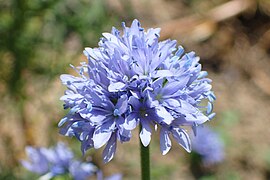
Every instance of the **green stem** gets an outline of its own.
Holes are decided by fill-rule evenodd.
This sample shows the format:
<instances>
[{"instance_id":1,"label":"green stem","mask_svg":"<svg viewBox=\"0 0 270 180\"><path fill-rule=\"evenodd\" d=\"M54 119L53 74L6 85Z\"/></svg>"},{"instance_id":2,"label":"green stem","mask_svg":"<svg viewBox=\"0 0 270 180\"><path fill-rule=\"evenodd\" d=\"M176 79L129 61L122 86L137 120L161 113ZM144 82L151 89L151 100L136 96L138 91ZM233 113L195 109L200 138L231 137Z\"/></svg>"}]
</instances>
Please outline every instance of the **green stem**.
<instances>
[{"instance_id":1,"label":"green stem","mask_svg":"<svg viewBox=\"0 0 270 180\"><path fill-rule=\"evenodd\" d=\"M144 146L140 140L140 149L141 165L141 180L150 180L150 166L149 149L149 145L146 147L144 147ZM140 124L140 126L140 131L142 128Z\"/></svg>"}]
</instances>

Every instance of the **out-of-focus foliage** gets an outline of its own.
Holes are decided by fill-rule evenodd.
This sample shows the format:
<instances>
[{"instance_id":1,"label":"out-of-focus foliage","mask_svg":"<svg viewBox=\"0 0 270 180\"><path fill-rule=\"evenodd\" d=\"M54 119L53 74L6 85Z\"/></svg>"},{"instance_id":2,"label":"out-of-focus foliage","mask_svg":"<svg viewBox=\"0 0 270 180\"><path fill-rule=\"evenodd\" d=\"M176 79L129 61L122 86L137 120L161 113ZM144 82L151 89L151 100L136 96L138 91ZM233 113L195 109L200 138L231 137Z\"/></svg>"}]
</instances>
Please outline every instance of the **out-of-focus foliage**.
<instances>
[{"instance_id":1,"label":"out-of-focus foliage","mask_svg":"<svg viewBox=\"0 0 270 180\"><path fill-rule=\"evenodd\" d=\"M50 78L63 71L63 65L67 65L72 56L81 51L84 46L94 45L98 40L101 31L108 28L118 18L115 14L111 16L113 12L108 9L103 1L97 0L88 1L84 0L75 1L71 0L64 1L58 0L46 0L42 1L36 0L14 0L8 1L2 0L0 3L0 35L1 39L0 44L0 54L1 64L0 69L1 81L5 83L8 90L12 95L20 96L24 96L24 82L27 81L27 74L36 75L45 75Z\"/></svg>"}]
</instances>

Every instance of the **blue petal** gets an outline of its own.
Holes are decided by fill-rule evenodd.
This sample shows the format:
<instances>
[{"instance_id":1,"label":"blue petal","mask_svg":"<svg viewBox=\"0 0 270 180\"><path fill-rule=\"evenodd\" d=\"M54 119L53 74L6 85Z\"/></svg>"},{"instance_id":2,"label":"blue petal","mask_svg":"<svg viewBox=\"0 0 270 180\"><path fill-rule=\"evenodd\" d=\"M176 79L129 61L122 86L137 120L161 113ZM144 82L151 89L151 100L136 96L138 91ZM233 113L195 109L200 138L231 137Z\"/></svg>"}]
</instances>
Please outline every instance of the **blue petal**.
<instances>
[{"instance_id":1,"label":"blue petal","mask_svg":"<svg viewBox=\"0 0 270 180\"><path fill-rule=\"evenodd\" d=\"M209 120L209 118L200 112L199 111L195 114L184 114L186 115L185 119L186 121L191 123L191 124L195 123L198 124L202 124L208 120Z\"/></svg>"},{"instance_id":2,"label":"blue petal","mask_svg":"<svg viewBox=\"0 0 270 180\"><path fill-rule=\"evenodd\" d=\"M130 113L126 119L125 118L125 123L123 125L124 128L128 130L132 130L135 129L138 123L137 117L138 117L136 113L131 113L131 115Z\"/></svg>"},{"instance_id":3,"label":"blue petal","mask_svg":"<svg viewBox=\"0 0 270 180\"><path fill-rule=\"evenodd\" d=\"M94 148L97 149L101 147L108 142L115 127L115 122L113 121L109 121L105 123L104 123L96 129L93 136Z\"/></svg>"},{"instance_id":4,"label":"blue petal","mask_svg":"<svg viewBox=\"0 0 270 180\"><path fill-rule=\"evenodd\" d=\"M122 174L116 174L112 175L104 179L105 180L122 180Z\"/></svg>"},{"instance_id":5,"label":"blue petal","mask_svg":"<svg viewBox=\"0 0 270 180\"><path fill-rule=\"evenodd\" d=\"M133 35L138 35L139 33L140 22L136 19L134 19L131 25L130 29L131 33L135 34Z\"/></svg>"},{"instance_id":6,"label":"blue petal","mask_svg":"<svg viewBox=\"0 0 270 180\"><path fill-rule=\"evenodd\" d=\"M133 95L132 96L138 99L140 98L139 92L135 91L131 91L129 92Z\"/></svg>"},{"instance_id":7,"label":"blue petal","mask_svg":"<svg viewBox=\"0 0 270 180\"><path fill-rule=\"evenodd\" d=\"M206 113L209 114L212 112L213 106L211 102L208 102L207 106L207 110Z\"/></svg>"},{"instance_id":8,"label":"blue petal","mask_svg":"<svg viewBox=\"0 0 270 180\"><path fill-rule=\"evenodd\" d=\"M59 99L63 101L72 100L82 99L84 97L82 95L78 94L68 94L63 96Z\"/></svg>"},{"instance_id":9,"label":"blue petal","mask_svg":"<svg viewBox=\"0 0 270 180\"><path fill-rule=\"evenodd\" d=\"M175 54L176 56L181 57L182 56L184 52L184 48L181 46L179 46L177 52Z\"/></svg>"},{"instance_id":10,"label":"blue petal","mask_svg":"<svg viewBox=\"0 0 270 180\"><path fill-rule=\"evenodd\" d=\"M179 128L173 128L171 131L173 136L180 146L181 145L187 152L191 152L191 147L190 140L188 135L183 129Z\"/></svg>"},{"instance_id":11,"label":"blue petal","mask_svg":"<svg viewBox=\"0 0 270 180\"><path fill-rule=\"evenodd\" d=\"M30 171L40 174L43 174L49 171L49 166L46 156L41 152L41 148L35 148L28 146L26 148L26 153L29 159L30 159L30 163L29 161L21 161L22 165L27 169Z\"/></svg>"},{"instance_id":12,"label":"blue petal","mask_svg":"<svg viewBox=\"0 0 270 180\"><path fill-rule=\"evenodd\" d=\"M100 123L106 119L106 116L104 115L96 114L92 114L91 118L90 116L90 121L94 123Z\"/></svg>"},{"instance_id":13,"label":"blue petal","mask_svg":"<svg viewBox=\"0 0 270 180\"><path fill-rule=\"evenodd\" d=\"M198 79L206 77L208 75L207 71L201 71L199 74Z\"/></svg>"},{"instance_id":14,"label":"blue petal","mask_svg":"<svg viewBox=\"0 0 270 180\"><path fill-rule=\"evenodd\" d=\"M126 84L121 82L117 82L115 83L111 83L108 87L108 91L111 92L116 92L124 90L124 89L126 86Z\"/></svg>"},{"instance_id":15,"label":"blue petal","mask_svg":"<svg viewBox=\"0 0 270 180\"><path fill-rule=\"evenodd\" d=\"M210 113L212 114L208 115L209 120L213 119L215 117L216 113Z\"/></svg>"},{"instance_id":16,"label":"blue petal","mask_svg":"<svg viewBox=\"0 0 270 180\"><path fill-rule=\"evenodd\" d=\"M69 118L66 117L62 118L58 124L58 127L60 127L68 121L68 119Z\"/></svg>"},{"instance_id":17,"label":"blue petal","mask_svg":"<svg viewBox=\"0 0 270 180\"><path fill-rule=\"evenodd\" d=\"M68 74L64 74L60 75L60 78L63 84L66 85L71 85L69 84L75 81L81 81L82 79L78 77L73 76Z\"/></svg>"},{"instance_id":18,"label":"blue petal","mask_svg":"<svg viewBox=\"0 0 270 180\"><path fill-rule=\"evenodd\" d=\"M163 105L171 109L174 109L180 107L180 104L178 100L170 98L171 99L166 99L163 101Z\"/></svg>"},{"instance_id":19,"label":"blue petal","mask_svg":"<svg viewBox=\"0 0 270 180\"><path fill-rule=\"evenodd\" d=\"M212 101L216 100L216 97L213 92L209 91L211 92L207 93L207 96L210 102L214 102Z\"/></svg>"},{"instance_id":20,"label":"blue petal","mask_svg":"<svg viewBox=\"0 0 270 180\"><path fill-rule=\"evenodd\" d=\"M95 59L102 59L102 55L103 56L100 51L99 49L95 48L94 49L92 48L86 47L84 51L84 56L85 54L88 58L88 60L90 56Z\"/></svg>"},{"instance_id":21,"label":"blue petal","mask_svg":"<svg viewBox=\"0 0 270 180\"><path fill-rule=\"evenodd\" d=\"M187 94L191 96L194 97L195 97L202 94L203 93L210 91L212 87L211 85L206 83L203 83L195 87L194 88L194 89Z\"/></svg>"},{"instance_id":22,"label":"blue petal","mask_svg":"<svg viewBox=\"0 0 270 180\"><path fill-rule=\"evenodd\" d=\"M80 110L80 108L77 104L76 106L72 107L69 112L70 115L74 115L76 113L78 112L76 111Z\"/></svg>"},{"instance_id":23,"label":"blue petal","mask_svg":"<svg viewBox=\"0 0 270 180\"><path fill-rule=\"evenodd\" d=\"M115 43L118 43L118 38L110 33L102 33L103 36L108 40Z\"/></svg>"},{"instance_id":24,"label":"blue petal","mask_svg":"<svg viewBox=\"0 0 270 180\"><path fill-rule=\"evenodd\" d=\"M96 131L93 136L94 148L97 149L101 147L107 143L111 136L112 132L111 131L109 132L100 132L96 133Z\"/></svg>"},{"instance_id":25,"label":"blue petal","mask_svg":"<svg viewBox=\"0 0 270 180\"><path fill-rule=\"evenodd\" d=\"M151 131L152 131L150 126L149 126L148 122L146 122L142 120L141 122L142 128L142 129L139 136L140 136L141 141L144 146L147 147L149 144L151 140Z\"/></svg>"},{"instance_id":26,"label":"blue petal","mask_svg":"<svg viewBox=\"0 0 270 180\"><path fill-rule=\"evenodd\" d=\"M172 95L176 92L183 89L187 84L190 78L190 76L184 75L180 76L182 77L177 78L177 80L168 82L164 88L162 89L162 93L165 95Z\"/></svg>"},{"instance_id":27,"label":"blue petal","mask_svg":"<svg viewBox=\"0 0 270 180\"><path fill-rule=\"evenodd\" d=\"M119 132L118 130L120 137L120 141L123 142L129 141L132 135L130 130L128 130L124 128L122 127L124 126L120 126L119 128Z\"/></svg>"},{"instance_id":28,"label":"blue petal","mask_svg":"<svg viewBox=\"0 0 270 180\"><path fill-rule=\"evenodd\" d=\"M160 134L160 149L162 153L162 155L164 155L168 153L171 148L171 141L169 137L168 131L166 131L162 128L161 127Z\"/></svg>"},{"instance_id":29,"label":"blue petal","mask_svg":"<svg viewBox=\"0 0 270 180\"><path fill-rule=\"evenodd\" d=\"M170 70L157 70L153 72L152 75L153 78L168 77L170 77L174 75Z\"/></svg>"},{"instance_id":30,"label":"blue petal","mask_svg":"<svg viewBox=\"0 0 270 180\"><path fill-rule=\"evenodd\" d=\"M163 107L161 106L159 106L155 108L156 110L157 115L163 119L162 123L163 122L169 125L173 120L174 119L170 113Z\"/></svg>"},{"instance_id":31,"label":"blue petal","mask_svg":"<svg viewBox=\"0 0 270 180\"><path fill-rule=\"evenodd\" d=\"M133 96L131 96L128 101L130 105L131 105L133 109L138 110L139 110L139 109L141 106L141 104L139 100Z\"/></svg>"},{"instance_id":32,"label":"blue petal","mask_svg":"<svg viewBox=\"0 0 270 180\"><path fill-rule=\"evenodd\" d=\"M85 180L89 178L91 176L97 171L97 167L91 163L84 163L76 160L71 162L68 169L71 175L74 179L75 180Z\"/></svg>"},{"instance_id":33,"label":"blue petal","mask_svg":"<svg viewBox=\"0 0 270 180\"><path fill-rule=\"evenodd\" d=\"M188 102L184 100L180 100L181 107L176 110L183 114L191 113L195 113L199 110L193 106Z\"/></svg>"},{"instance_id":34,"label":"blue petal","mask_svg":"<svg viewBox=\"0 0 270 180\"><path fill-rule=\"evenodd\" d=\"M119 110L119 114L121 115L121 114L125 113L125 112L127 109L128 103L127 99L128 99L127 95L122 95L118 100L116 106L115 104L115 108Z\"/></svg>"},{"instance_id":35,"label":"blue petal","mask_svg":"<svg viewBox=\"0 0 270 180\"><path fill-rule=\"evenodd\" d=\"M103 159L104 163L106 163L110 161L114 156L116 149L116 135L117 134L113 133L108 142L106 146L103 151Z\"/></svg>"},{"instance_id":36,"label":"blue petal","mask_svg":"<svg viewBox=\"0 0 270 180\"><path fill-rule=\"evenodd\" d=\"M152 45L153 43L157 42L159 35L161 29L159 28L154 28L156 29L151 28L149 29L148 30L146 34L146 42L148 45Z\"/></svg>"}]
</instances>

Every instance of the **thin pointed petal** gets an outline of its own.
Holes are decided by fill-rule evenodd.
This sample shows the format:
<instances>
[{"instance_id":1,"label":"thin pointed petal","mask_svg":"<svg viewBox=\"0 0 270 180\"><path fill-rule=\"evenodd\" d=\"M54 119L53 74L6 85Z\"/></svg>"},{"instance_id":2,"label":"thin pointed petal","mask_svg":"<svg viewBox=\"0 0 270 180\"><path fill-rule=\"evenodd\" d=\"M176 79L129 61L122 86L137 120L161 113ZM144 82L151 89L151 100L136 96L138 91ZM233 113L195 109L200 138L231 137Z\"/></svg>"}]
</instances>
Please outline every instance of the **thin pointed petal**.
<instances>
[{"instance_id":1,"label":"thin pointed petal","mask_svg":"<svg viewBox=\"0 0 270 180\"><path fill-rule=\"evenodd\" d=\"M124 90L124 88L127 86L123 83L121 82L117 82L115 83L111 83L108 87L109 92L116 92Z\"/></svg>"},{"instance_id":2,"label":"thin pointed petal","mask_svg":"<svg viewBox=\"0 0 270 180\"><path fill-rule=\"evenodd\" d=\"M162 155L164 155L168 153L171 148L171 141L169 137L168 131L166 131L162 128L161 127L160 134L160 149L162 153Z\"/></svg>"},{"instance_id":3,"label":"thin pointed petal","mask_svg":"<svg viewBox=\"0 0 270 180\"><path fill-rule=\"evenodd\" d=\"M104 150L103 151L103 159L104 163L109 163L107 162L111 161L114 156L116 149L116 134L114 133L109 140Z\"/></svg>"},{"instance_id":4,"label":"thin pointed petal","mask_svg":"<svg viewBox=\"0 0 270 180\"><path fill-rule=\"evenodd\" d=\"M160 106L158 107L156 107L156 112L159 117L163 118L163 122L169 125L173 120L174 118L173 117L164 107Z\"/></svg>"},{"instance_id":5,"label":"thin pointed petal","mask_svg":"<svg viewBox=\"0 0 270 180\"><path fill-rule=\"evenodd\" d=\"M183 129L179 128L173 128L171 131L173 136L180 146L181 145L187 152L191 152L191 144L190 139L188 135Z\"/></svg>"},{"instance_id":6,"label":"thin pointed petal","mask_svg":"<svg viewBox=\"0 0 270 180\"><path fill-rule=\"evenodd\" d=\"M105 123L101 126L95 131L93 136L94 148L97 149L101 147L105 144L107 143L110 138L115 126L115 122L113 121L107 121L109 122Z\"/></svg>"}]
</instances>

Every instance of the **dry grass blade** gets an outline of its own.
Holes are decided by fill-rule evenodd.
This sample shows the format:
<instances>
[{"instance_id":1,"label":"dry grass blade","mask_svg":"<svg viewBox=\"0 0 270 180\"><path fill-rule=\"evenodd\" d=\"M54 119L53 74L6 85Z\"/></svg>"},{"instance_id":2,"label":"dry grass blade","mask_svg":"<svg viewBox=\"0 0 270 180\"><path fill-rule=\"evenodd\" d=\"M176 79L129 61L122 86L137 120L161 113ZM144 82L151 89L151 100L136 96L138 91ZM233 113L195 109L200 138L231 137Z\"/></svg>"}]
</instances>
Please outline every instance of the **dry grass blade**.
<instances>
[{"instance_id":1,"label":"dry grass blade","mask_svg":"<svg viewBox=\"0 0 270 180\"><path fill-rule=\"evenodd\" d=\"M216 26L217 23L233 17L246 11L251 8L255 5L255 0L233 0L214 8L207 13L201 16L195 16L193 15L189 17L180 18L178 19L172 20L158 26L162 28L161 34L161 38L164 39L171 37L177 34L186 35L190 35L191 39L197 41L203 40L208 37L215 32Z\"/></svg>"}]
</instances>

